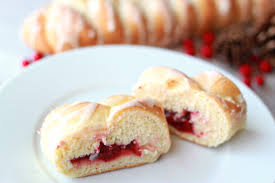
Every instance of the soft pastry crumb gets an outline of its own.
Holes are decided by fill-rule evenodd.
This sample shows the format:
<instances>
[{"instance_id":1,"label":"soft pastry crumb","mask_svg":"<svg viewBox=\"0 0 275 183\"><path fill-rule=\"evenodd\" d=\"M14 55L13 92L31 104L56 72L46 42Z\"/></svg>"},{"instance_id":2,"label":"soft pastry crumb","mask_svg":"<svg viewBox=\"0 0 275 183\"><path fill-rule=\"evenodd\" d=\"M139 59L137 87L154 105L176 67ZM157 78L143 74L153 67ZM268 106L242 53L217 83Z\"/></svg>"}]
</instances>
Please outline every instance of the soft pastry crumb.
<instances>
[{"instance_id":1,"label":"soft pastry crumb","mask_svg":"<svg viewBox=\"0 0 275 183\"><path fill-rule=\"evenodd\" d=\"M46 118L41 129L41 147L43 153L56 168L60 172L68 176L75 177L81 177L101 173L118 169L136 166L156 161L160 156L168 151L170 147L170 136L166 120L161 106L152 100L144 99L138 100L131 96L123 95L116 95L106 99L99 104L88 102L78 102L64 105L53 110Z\"/></svg>"},{"instance_id":2,"label":"soft pastry crumb","mask_svg":"<svg viewBox=\"0 0 275 183\"><path fill-rule=\"evenodd\" d=\"M191 78L178 70L167 67L153 67L144 71L137 82L133 90L134 95L138 98L141 97L149 97L161 103L166 111L166 116L171 132L182 138L204 146L215 147L227 141L238 131L245 127L246 119L246 103L238 87L230 80L220 73L215 71L209 71L203 72Z\"/></svg>"}]
</instances>

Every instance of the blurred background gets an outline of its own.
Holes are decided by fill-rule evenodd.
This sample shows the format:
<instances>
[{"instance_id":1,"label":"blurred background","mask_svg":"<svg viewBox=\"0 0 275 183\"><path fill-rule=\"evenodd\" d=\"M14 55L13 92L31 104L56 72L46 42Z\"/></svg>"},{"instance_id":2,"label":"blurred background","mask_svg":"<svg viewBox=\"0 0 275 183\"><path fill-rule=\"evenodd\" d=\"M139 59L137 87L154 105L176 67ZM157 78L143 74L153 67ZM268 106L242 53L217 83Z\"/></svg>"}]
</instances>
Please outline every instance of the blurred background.
<instances>
[{"instance_id":1,"label":"blurred background","mask_svg":"<svg viewBox=\"0 0 275 183\"><path fill-rule=\"evenodd\" d=\"M33 11L46 5L51 1L47 0L30 0L26 1L18 0L11 0L7 1L2 1L0 8L0 85L8 79L25 69L22 65L22 61L26 58L32 58L35 52L24 44L20 36L20 29L25 18ZM196 50L194 54L189 48L190 43L188 39L185 42L170 49L180 52L202 57L205 61L216 65L230 72L235 76L244 81L247 85L251 85L251 89L255 91L264 101L272 112L273 116L275 115L275 80L274 67L272 72L264 73L260 73L264 80L264 84L257 76L259 75L258 70L256 75L253 75L249 84L247 82L243 76L243 72L247 72L247 67L245 66L242 68L231 65L219 58L215 56L215 51L213 47L210 53L214 55L209 55L209 50L202 51L203 43L204 39L210 39L212 35L208 33L199 38L195 39ZM222 42L224 35L219 36L219 41ZM213 36L217 39L217 35Z\"/></svg>"},{"instance_id":2,"label":"blurred background","mask_svg":"<svg viewBox=\"0 0 275 183\"><path fill-rule=\"evenodd\" d=\"M11 0L7 1L1 1L0 12L0 84L11 76L20 71L22 68L20 64L21 60L26 56L30 55L34 52L24 44L20 36L20 29L23 23L25 17L29 15L33 11L38 8L44 6L51 1L47 0L29 0L25 1L17 0Z\"/></svg>"}]
</instances>

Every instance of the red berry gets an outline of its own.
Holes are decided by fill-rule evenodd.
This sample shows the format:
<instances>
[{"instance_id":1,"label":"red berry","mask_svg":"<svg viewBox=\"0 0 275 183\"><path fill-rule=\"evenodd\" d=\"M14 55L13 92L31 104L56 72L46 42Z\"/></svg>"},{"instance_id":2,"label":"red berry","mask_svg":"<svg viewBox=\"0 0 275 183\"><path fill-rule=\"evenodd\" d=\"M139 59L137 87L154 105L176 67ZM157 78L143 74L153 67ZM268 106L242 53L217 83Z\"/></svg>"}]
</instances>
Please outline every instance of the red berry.
<instances>
[{"instance_id":1,"label":"red berry","mask_svg":"<svg viewBox=\"0 0 275 183\"><path fill-rule=\"evenodd\" d=\"M41 59L42 57L43 59L43 54L39 52L35 52L37 53L34 53L33 57L33 61L37 61Z\"/></svg>"},{"instance_id":2,"label":"red berry","mask_svg":"<svg viewBox=\"0 0 275 183\"><path fill-rule=\"evenodd\" d=\"M21 63L22 67L28 67L26 66L30 65L31 61L30 63L30 60L24 59Z\"/></svg>"},{"instance_id":3,"label":"red berry","mask_svg":"<svg viewBox=\"0 0 275 183\"><path fill-rule=\"evenodd\" d=\"M250 77L245 77L243 80L243 81L247 86L251 88L251 81Z\"/></svg>"},{"instance_id":4,"label":"red berry","mask_svg":"<svg viewBox=\"0 0 275 183\"><path fill-rule=\"evenodd\" d=\"M259 64L259 67L260 71L267 73L272 71L272 66L268 60L261 60Z\"/></svg>"},{"instance_id":5,"label":"red berry","mask_svg":"<svg viewBox=\"0 0 275 183\"><path fill-rule=\"evenodd\" d=\"M194 41L191 39L186 39L185 42L184 40L182 45L184 49L191 48L191 47L194 48Z\"/></svg>"},{"instance_id":6,"label":"red berry","mask_svg":"<svg viewBox=\"0 0 275 183\"><path fill-rule=\"evenodd\" d=\"M195 56L195 51L194 47L189 47L185 49L185 53L190 55Z\"/></svg>"},{"instance_id":7,"label":"red berry","mask_svg":"<svg viewBox=\"0 0 275 183\"><path fill-rule=\"evenodd\" d=\"M208 45L203 45L200 50L200 54L204 57L206 58L210 58L214 55L213 54L212 46Z\"/></svg>"},{"instance_id":8,"label":"red berry","mask_svg":"<svg viewBox=\"0 0 275 183\"><path fill-rule=\"evenodd\" d=\"M257 75L259 76L256 76L255 80L257 84L257 85L261 86L264 85L264 77L261 75Z\"/></svg>"},{"instance_id":9,"label":"red berry","mask_svg":"<svg viewBox=\"0 0 275 183\"><path fill-rule=\"evenodd\" d=\"M185 54L186 53L193 56L195 55L195 51L194 42L192 39L185 39L187 40L183 41L182 45L184 50L185 50Z\"/></svg>"},{"instance_id":10,"label":"red berry","mask_svg":"<svg viewBox=\"0 0 275 183\"><path fill-rule=\"evenodd\" d=\"M252 69L251 65L250 65L246 63L247 64L244 64L240 65L239 70L240 74L247 77L250 76L251 76L252 70Z\"/></svg>"},{"instance_id":11,"label":"red berry","mask_svg":"<svg viewBox=\"0 0 275 183\"><path fill-rule=\"evenodd\" d=\"M202 39L205 44L212 44L214 41L215 37L214 33L210 32L206 32L202 35Z\"/></svg>"}]
</instances>

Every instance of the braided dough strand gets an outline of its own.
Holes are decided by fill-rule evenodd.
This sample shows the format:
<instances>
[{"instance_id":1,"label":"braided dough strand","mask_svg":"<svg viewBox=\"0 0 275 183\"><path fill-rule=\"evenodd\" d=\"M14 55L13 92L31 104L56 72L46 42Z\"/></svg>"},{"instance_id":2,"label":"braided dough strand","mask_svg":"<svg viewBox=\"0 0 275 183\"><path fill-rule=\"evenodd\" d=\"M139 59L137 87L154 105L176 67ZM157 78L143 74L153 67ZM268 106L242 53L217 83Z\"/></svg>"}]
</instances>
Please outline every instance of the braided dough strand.
<instances>
[{"instance_id":1,"label":"braided dough strand","mask_svg":"<svg viewBox=\"0 0 275 183\"><path fill-rule=\"evenodd\" d=\"M275 10L275 0L149 0L151 1L143 0L56 0L48 6L30 15L25 21L22 30L22 36L27 45L43 53L47 53L51 54L79 47L101 44L119 44L123 43L136 44L144 44L162 47L169 47L181 41L188 36L194 36L210 30L218 30L234 23L249 23L256 24L262 21Z\"/></svg>"}]
</instances>

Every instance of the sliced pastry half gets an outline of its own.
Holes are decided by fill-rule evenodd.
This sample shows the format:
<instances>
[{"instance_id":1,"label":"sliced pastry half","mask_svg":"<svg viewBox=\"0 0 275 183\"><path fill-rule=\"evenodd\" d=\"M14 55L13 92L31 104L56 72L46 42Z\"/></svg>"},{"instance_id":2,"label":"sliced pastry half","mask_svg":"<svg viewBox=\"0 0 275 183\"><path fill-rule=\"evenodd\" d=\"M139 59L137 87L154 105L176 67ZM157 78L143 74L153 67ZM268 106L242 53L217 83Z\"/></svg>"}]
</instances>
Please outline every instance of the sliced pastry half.
<instances>
[{"instance_id":1,"label":"sliced pastry half","mask_svg":"<svg viewBox=\"0 0 275 183\"><path fill-rule=\"evenodd\" d=\"M211 147L215 147L229 140L236 132L245 127L246 117L246 103L238 87L229 79L220 73L213 71L209 71L203 72L190 78L178 70L166 67L153 67L144 71L140 77L133 90L134 95L138 98L143 97L149 97L161 103L164 108L167 121L171 132L182 138L198 144Z\"/></svg>"},{"instance_id":2,"label":"sliced pastry half","mask_svg":"<svg viewBox=\"0 0 275 183\"><path fill-rule=\"evenodd\" d=\"M132 167L156 161L160 156L168 151L170 147L170 139L169 132L163 109L159 104L150 99L140 99L138 100L131 96L121 95L116 95L106 99L100 104L89 102L79 102L67 104L57 108L50 113L46 118L41 129L41 144L42 152L46 157L56 168L60 172L68 176L75 177L81 177L101 173L118 169Z\"/></svg>"}]
</instances>

